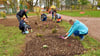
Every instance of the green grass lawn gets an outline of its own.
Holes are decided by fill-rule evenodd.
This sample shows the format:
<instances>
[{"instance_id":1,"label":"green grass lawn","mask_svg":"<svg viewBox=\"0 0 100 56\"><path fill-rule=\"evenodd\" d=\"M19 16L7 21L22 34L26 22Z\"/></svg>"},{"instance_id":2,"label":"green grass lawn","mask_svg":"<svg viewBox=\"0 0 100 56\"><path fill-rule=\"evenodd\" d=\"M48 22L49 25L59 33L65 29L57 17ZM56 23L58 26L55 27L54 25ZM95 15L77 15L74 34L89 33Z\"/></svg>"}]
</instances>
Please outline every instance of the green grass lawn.
<instances>
[{"instance_id":1,"label":"green grass lawn","mask_svg":"<svg viewBox=\"0 0 100 56\"><path fill-rule=\"evenodd\" d=\"M27 16L33 16L37 14L33 12L32 12L31 13L27 13ZM16 13L11 13L13 14L6 14L11 16L12 15L16 15ZM1 15L0 17L2 17Z\"/></svg>"},{"instance_id":2,"label":"green grass lawn","mask_svg":"<svg viewBox=\"0 0 100 56\"><path fill-rule=\"evenodd\" d=\"M31 16L33 16L37 14L35 13L29 13L26 15Z\"/></svg>"},{"instance_id":3,"label":"green grass lawn","mask_svg":"<svg viewBox=\"0 0 100 56\"><path fill-rule=\"evenodd\" d=\"M21 49L20 49L22 45L23 43L24 45L25 39L25 35L21 34L21 33L17 27L6 27L2 25L0 25L0 56L16 56L20 54L21 53Z\"/></svg>"},{"instance_id":4,"label":"green grass lawn","mask_svg":"<svg viewBox=\"0 0 100 56\"><path fill-rule=\"evenodd\" d=\"M82 41L81 42L85 49L86 48L88 51L84 52L86 53L79 56L100 56L100 42L99 42L95 40L89 36L88 35L84 37L86 38ZM64 26L66 30L66 33L70 28L71 26L68 22L62 21L62 23L60 23L60 26ZM79 39L79 37L74 37L77 39ZM77 56L76 54L75 56Z\"/></svg>"},{"instance_id":5,"label":"green grass lawn","mask_svg":"<svg viewBox=\"0 0 100 56\"><path fill-rule=\"evenodd\" d=\"M58 13L65 15L76 17L100 17L100 11L84 11L85 13L84 14L80 14L81 11L71 11L73 12L69 11L59 11Z\"/></svg>"}]
</instances>

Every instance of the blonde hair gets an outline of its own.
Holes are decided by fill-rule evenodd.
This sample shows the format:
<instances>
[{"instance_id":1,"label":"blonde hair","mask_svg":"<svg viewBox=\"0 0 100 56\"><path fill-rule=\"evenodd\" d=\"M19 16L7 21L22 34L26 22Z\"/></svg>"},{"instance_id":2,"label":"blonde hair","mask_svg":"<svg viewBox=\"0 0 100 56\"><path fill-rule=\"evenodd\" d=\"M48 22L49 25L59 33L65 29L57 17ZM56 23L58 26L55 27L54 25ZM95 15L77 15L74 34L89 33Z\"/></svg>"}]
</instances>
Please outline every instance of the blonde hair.
<instances>
[{"instance_id":1,"label":"blonde hair","mask_svg":"<svg viewBox=\"0 0 100 56\"><path fill-rule=\"evenodd\" d=\"M74 22L78 19L70 19L69 22Z\"/></svg>"}]
</instances>

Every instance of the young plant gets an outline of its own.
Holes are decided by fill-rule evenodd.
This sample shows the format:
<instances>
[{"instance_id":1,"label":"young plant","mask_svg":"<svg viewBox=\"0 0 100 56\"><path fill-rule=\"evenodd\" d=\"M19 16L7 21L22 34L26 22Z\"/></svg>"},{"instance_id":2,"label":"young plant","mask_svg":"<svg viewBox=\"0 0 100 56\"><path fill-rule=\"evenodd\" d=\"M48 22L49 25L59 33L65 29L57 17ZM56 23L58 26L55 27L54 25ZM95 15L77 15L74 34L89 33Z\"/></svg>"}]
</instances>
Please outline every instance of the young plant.
<instances>
[{"instance_id":1,"label":"young plant","mask_svg":"<svg viewBox=\"0 0 100 56\"><path fill-rule=\"evenodd\" d=\"M52 33L57 33L57 29L55 27L53 30L52 28Z\"/></svg>"},{"instance_id":2,"label":"young plant","mask_svg":"<svg viewBox=\"0 0 100 56\"><path fill-rule=\"evenodd\" d=\"M47 23L46 28L48 28L48 24Z\"/></svg>"},{"instance_id":3,"label":"young plant","mask_svg":"<svg viewBox=\"0 0 100 56\"><path fill-rule=\"evenodd\" d=\"M42 37L42 41L45 41L47 39L43 38Z\"/></svg>"},{"instance_id":4,"label":"young plant","mask_svg":"<svg viewBox=\"0 0 100 56\"><path fill-rule=\"evenodd\" d=\"M58 30L56 25L53 30L52 28L52 33L57 33Z\"/></svg>"},{"instance_id":5,"label":"young plant","mask_svg":"<svg viewBox=\"0 0 100 56\"><path fill-rule=\"evenodd\" d=\"M37 33L36 36L38 37L42 37L43 35L44 34Z\"/></svg>"}]
</instances>

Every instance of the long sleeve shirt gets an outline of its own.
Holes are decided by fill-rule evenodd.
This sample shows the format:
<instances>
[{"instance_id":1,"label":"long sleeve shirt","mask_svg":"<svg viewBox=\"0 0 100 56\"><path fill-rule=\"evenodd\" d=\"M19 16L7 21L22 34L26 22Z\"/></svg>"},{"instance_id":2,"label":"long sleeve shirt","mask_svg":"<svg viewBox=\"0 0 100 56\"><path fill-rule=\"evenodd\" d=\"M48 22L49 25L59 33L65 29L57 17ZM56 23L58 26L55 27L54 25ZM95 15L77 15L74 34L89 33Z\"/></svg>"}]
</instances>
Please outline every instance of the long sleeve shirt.
<instances>
[{"instance_id":1,"label":"long sleeve shirt","mask_svg":"<svg viewBox=\"0 0 100 56\"><path fill-rule=\"evenodd\" d=\"M60 14L56 14L55 18L57 19L61 18L61 15Z\"/></svg>"},{"instance_id":2,"label":"long sleeve shirt","mask_svg":"<svg viewBox=\"0 0 100 56\"><path fill-rule=\"evenodd\" d=\"M21 17L23 17L25 15L27 19L28 17L25 11L26 10L21 10L16 14L19 15Z\"/></svg>"},{"instance_id":3,"label":"long sleeve shirt","mask_svg":"<svg viewBox=\"0 0 100 56\"><path fill-rule=\"evenodd\" d=\"M68 32L69 34L66 36L68 37L72 35L75 31L79 31L79 34L84 34L88 32L88 27L81 22L77 20L76 20Z\"/></svg>"}]
</instances>

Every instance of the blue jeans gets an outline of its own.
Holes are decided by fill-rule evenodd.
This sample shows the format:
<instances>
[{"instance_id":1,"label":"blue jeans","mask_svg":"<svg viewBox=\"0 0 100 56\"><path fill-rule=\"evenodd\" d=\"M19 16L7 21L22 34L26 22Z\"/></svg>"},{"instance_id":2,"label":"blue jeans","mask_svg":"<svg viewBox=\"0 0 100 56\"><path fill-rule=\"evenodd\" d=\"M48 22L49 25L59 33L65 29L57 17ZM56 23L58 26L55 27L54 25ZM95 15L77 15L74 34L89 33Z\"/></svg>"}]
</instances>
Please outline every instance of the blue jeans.
<instances>
[{"instance_id":1,"label":"blue jeans","mask_svg":"<svg viewBox=\"0 0 100 56\"><path fill-rule=\"evenodd\" d=\"M16 15L17 18L19 22L21 21L21 17L18 15Z\"/></svg>"},{"instance_id":2,"label":"blue jeans","mask_svg":"<svg viewBox=\"0 0 100 56\"><path fill-rule=\"evenodd\" d=\"M54 14L52 14L52 21L54 18Z\"/></svg>"},{"instance_id":3,"label":"blue jeans","mask_svg":"<svg viewBox=\"0 0 100 56\"><path fill-rule=\"evenodd\" d=\"M88 34L88 32L84 34L79 34L79 31L75 31L74 34L75 36L79 36L81 38L85 37L83 36L86 35Z\"/></svg>"},{"instance_id":4,"label":"blue jeans","mask_svg":"<svg viewBox=\"0 0 100 56\"><path fill-rule=\"evenodd\" d=\"M47 19L47 17L45 17L41 20L44 21L48 20Z\"/></svg>"}]
</instances>

